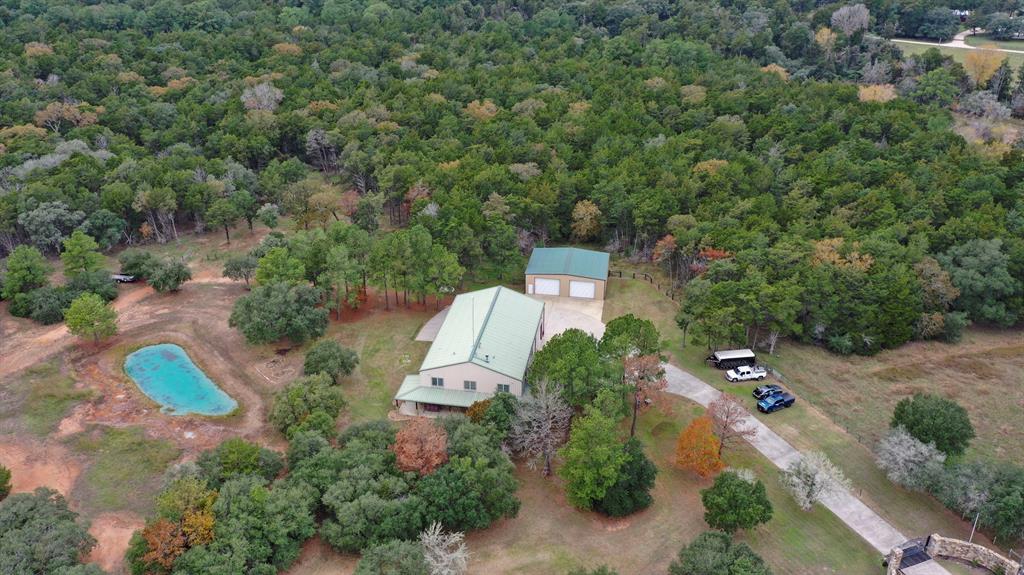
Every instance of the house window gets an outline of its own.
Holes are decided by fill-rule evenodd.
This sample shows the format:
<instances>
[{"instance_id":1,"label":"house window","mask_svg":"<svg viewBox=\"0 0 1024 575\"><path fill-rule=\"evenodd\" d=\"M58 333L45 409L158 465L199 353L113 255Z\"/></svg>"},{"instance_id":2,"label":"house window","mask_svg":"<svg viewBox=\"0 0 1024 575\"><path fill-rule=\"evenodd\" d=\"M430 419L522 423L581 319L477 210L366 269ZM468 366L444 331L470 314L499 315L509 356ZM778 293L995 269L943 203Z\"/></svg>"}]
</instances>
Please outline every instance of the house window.
<instances>
[{"instance_id":1,"label":"house window","mask_svg":"<svg viewBox=\"0 0 1024 575\"><path fill-rule=\"evenodd\" d=\"M465 380L464 383L464 388L465 390L476 391L477 387L477 383L478 382L474 381Z\"/></svg>"},{"instance_id":2,"label":"house window","mask_svg":"<svg viewBox=\"0 0 1024 575\"><path fill-rule=\"evenodd\" d=\"M511 392L510 391L510 385L508 384L497 384L497 392L502 393L502 392L507 393Z\"/></svg>"},{"instance_id":3,"label":"house window","mask_svg":"<svg viewBox=\"0 0 1024 575\"><path fill-rule=\"evenodd\" d=\"M437 377L432 377L431 380L431 386L436 387L444 387L444 382L443 378Z\"/></svg>"}]
</instances>

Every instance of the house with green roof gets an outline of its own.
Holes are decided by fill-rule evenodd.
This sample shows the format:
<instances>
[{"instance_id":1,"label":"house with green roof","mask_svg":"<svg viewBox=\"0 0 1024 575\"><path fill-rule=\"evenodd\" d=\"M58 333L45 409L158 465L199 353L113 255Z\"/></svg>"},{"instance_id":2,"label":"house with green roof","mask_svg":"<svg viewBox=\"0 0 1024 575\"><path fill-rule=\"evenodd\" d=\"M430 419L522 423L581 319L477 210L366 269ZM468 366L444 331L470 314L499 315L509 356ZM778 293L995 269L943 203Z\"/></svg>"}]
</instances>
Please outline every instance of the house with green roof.
<instances>
[{"instance_id":1,"label":"house with green roof","mask_svg":"<svg viewBox=\"0 0 1024 575\"><path fill-rule=\"evenodd\" d=\"M534 248L526 270L526 290L528 294L579 298L600 300L604 300L609 267L609 253L570 247L558 247L556 248Z\"/></svg>"},{"instance_id":2,"label":"house with green roof","mask_svg":"<svg viewBox=\"0 0 1024 575\"><path fill-rule=\"evenodd\" d=\"M498 392L507 392L521 397L525 390L526 371L544 336L544 303L502 286L490 288L458 295L454 300L417 374L407 375L393 400L401 413L412 415L450 410L461 410Z\"/></svg>"}]
</instances>

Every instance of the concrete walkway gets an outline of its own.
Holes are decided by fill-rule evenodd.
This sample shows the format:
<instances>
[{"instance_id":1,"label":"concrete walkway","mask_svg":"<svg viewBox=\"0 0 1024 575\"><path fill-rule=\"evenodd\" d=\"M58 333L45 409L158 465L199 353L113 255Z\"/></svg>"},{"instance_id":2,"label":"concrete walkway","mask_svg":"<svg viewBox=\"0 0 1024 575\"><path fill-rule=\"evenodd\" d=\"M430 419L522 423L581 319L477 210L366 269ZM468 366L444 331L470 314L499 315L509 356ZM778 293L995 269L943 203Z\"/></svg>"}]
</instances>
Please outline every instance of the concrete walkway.
<instances>
[{"instance_id":1,"label":"concrete walkway","mask_svg":"<svg viewBox=\"0 0 1024 575\"><path fill-rule=\"evenodd\" d=\"M839 518L883 555L888 554L891 549L906 542L908 538L883 519L848 491L844 490L823 499L822 503ZM756 429L757 433L750 441L751 445L782 470L799 457L800 452L754 416L748 414L742 425ZM706 407L722 393L695 376L667 362L664 366L668 385L666 391L688 398ZM945 569L935 563L931 572L937 575L949 575Z\"/></svg>"},{"instance_id":2,"label":"concrete walkway","mask_svg":"<svg viewBox=\"0 0 1024 575\"><path fill-rule=\"evenodd\" d=\"M415 337L415 341L433 342L435 339L447 315L450 308L446 307L434 316L424 324Z\"/></svg>"}]
</instances>

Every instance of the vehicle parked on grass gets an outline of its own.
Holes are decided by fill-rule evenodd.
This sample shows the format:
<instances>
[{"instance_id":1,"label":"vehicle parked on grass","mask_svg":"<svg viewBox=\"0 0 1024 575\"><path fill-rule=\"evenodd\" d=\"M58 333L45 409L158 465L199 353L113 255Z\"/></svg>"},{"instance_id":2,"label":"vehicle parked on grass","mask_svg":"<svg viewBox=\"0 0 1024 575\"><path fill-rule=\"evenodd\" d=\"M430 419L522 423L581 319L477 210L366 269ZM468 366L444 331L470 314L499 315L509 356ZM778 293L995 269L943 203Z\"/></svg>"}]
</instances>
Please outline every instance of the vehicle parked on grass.
<instances>
[{"instance_id":1,"label":"vehicle parked on grass","mask_svg":"<svg viewBox=\"0 0 1024 575\"><path fill-rule=\"evenodd\" d=\"M757 365L751 366L747 365L743 365L727 371L725 377L728 381L733 382L757 380L762 380L766 378L768 373L766 367Z\"/></svg>"},{"instance_id":2,"label":"vehicle parked on grass","mask_svg":"<svg viewBox=\"0 0 1024 575\"><path fill-rule=\"evenodd\" d=\"M122 274L113 274L109 277L115 282L118 283L132 283L137 280L136 276L132 275Z\"/></svg>"},{"instance_id":3,"label":"vehicle parked on grass","mask_svg":"<svg viewBox=\"0 0 1024 575\"><path fill-rule=\"evenodd\" d=\"M745 365L756 365L756 357L753 351L749 349L739 349L737 350L728 350L716 351L706 358L706 361L710 362L713 366L719 369L730 369Z\"/></svg>"},{"instance_id":4,"label":"vehicle parked on grass","mask_svg":"<svg viewBox=\"0 0 1024 575\"><path fill-rule=\"evenodd\" d=\"M761 400L778 393L784 393L785 391L781 386L774 384L765 385L759 386L754 389L752 394L755 399Z\"/></svg>"},{"instance_id":5,"label":"vehicle parked on grass","mask_svg":"<svg viewBox=\"0 0 1024 575\"><path fill-rule=\"evenodd\" d=\"M770 413L785 408L791 407L795 402L795 397L787 392L780 392L769 396L759 401L757 405L759 411L766 413Z\"/></svg>"}]
</instances>

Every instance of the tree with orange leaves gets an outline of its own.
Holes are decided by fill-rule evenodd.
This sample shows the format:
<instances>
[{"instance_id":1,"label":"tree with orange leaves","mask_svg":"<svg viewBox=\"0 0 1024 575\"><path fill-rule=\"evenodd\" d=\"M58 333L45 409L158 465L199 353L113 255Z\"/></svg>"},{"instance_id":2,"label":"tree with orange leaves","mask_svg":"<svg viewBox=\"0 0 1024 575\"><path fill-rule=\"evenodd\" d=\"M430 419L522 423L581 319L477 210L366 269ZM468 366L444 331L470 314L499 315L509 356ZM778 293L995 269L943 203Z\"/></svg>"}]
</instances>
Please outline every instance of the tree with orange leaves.
<instances>
[{"instance_id":1,"label":"tree with orange leaves","mask_svg":"<svg viewBox=\"0 0 1024 575\"><path fill-rule=\"evenodd\" d=\"M447 435L443 428L426 418L418 418L409 423L397 433L395 443L392 448L396 455L396 465L403 471L414 471L422 475L428 475L448 461L447 446Z\"/></svg>"},{"instance_id":2,"label":"tree with orange leaves","mask_svg":"<svg viewBox=\"0 0 1024 575\"><path fill-rule=\"evenodd\" d=\"M719 455L720 442L713 432L713 422L709 416L705 415L693 420L679 436L676 447L676 464L681 467L692 470L702 477L709 477L725 467Z\"/></svg>"},{"instance_id":3,"label":"tree with orange leaves","mask_svg":"<svg viewBox=\"0 0 1024 575\"><path fill-rule=\"evenodd\" d=\"M160 519L146 526L142 533L148 550L142 558L144 562L158 565L167 570L171 569L175 561L186 549L186 538L178 524L166 519Z\"/></svg>"}]
</instances>

